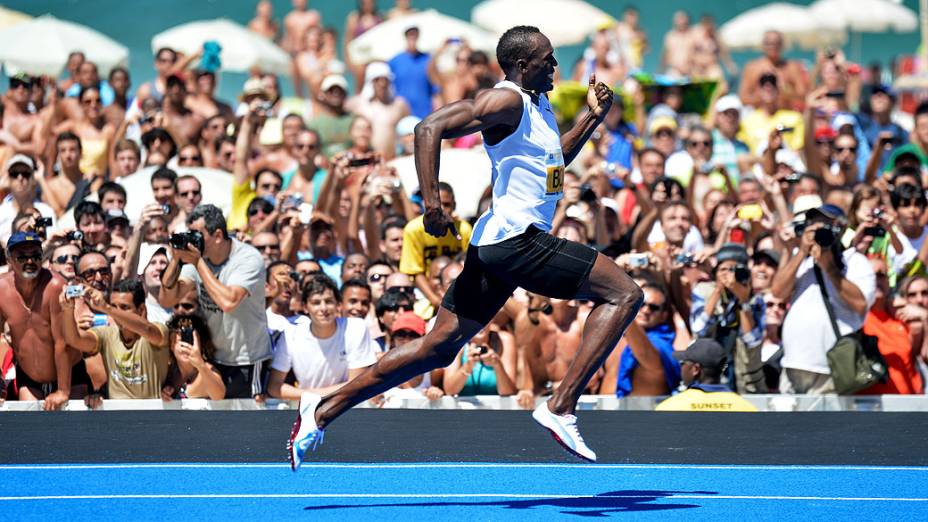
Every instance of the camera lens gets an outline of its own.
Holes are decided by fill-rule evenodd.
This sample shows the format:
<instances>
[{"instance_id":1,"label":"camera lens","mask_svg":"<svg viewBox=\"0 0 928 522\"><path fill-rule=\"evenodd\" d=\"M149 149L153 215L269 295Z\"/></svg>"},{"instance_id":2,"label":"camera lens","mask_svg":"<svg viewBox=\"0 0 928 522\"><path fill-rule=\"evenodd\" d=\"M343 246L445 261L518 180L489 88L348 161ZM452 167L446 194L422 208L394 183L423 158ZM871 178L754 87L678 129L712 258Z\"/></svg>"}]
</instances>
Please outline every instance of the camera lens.
<instances>
[{"instance_id":1,"label":"camera lens","mask_svg":"<svg viewBox=\"0 0 928 522\"><path fill-rule=\"evenodd\" d=\"M824 248L828 248L832 246L836 239L835 233L830 229L832 228L824 227L815 230L814 235L814 239L815 243Z\"/></svg>"}]
</instances>

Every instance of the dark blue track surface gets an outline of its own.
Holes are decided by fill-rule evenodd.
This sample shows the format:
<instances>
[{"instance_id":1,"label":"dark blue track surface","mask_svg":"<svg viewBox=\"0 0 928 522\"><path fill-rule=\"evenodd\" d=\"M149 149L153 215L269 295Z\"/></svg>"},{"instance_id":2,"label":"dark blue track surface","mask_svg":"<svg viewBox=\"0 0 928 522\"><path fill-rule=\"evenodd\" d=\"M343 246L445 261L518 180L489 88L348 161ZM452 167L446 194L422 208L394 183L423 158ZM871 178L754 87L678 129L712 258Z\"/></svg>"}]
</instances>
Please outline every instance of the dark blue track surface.
<instances>
[{"instance_id":1,"label":"dark blue track surface","mask_svg":"<svg viewBox=\"0 0 928 522\"><path fill-rule=\"evenodd\" d=\"M297 475L281 464L170 464L14 465L0 466L0 512L5 520L21 521L130 520L281 520L541 520L607 517L619 520L753 520L789 521L861 520L928 521L928 467L815 466L588 465L487 463L323 464L308 462Z\"/></svg>"}]
</instances>

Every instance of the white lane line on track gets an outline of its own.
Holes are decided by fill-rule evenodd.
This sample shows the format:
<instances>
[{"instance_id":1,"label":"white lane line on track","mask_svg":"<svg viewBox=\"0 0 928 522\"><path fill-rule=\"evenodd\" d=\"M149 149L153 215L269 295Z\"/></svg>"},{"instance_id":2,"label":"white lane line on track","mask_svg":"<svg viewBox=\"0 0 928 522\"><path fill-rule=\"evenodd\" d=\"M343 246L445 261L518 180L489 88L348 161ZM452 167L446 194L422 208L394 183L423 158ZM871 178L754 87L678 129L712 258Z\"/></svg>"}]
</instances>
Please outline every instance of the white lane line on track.
<instances>
[{"instance_id":1,"label":"white lane line on track","mask_svg":"<svg viewBox=\"0 0 928 522\"><path fill-rule=\"evenodd\" d=\"M39 496L8 496L0 497L0 501L57 500L91 500L166 499L312 499L316 498L381 499L432 499L455 498L546 499L576 499L581 498L596 499L657 500L691 499L702 500L766 500L789 501L835 501L858 502L928 502L928 498L872 497L785 496L741 495L705 495L685 494L664 496L648 495L565 495L512 493L432 494L374 493L368 494L360 493L325 493L313 494L137 494L115 495L61 495Z\"/></svg>"},{"instance_id":2,"label":"white lane line on track","mask_svg":"<svg viewBox=\"0 0 928 522\"><path fill-rule=\"evenodd\" d=\"M388 463L384 464L362 463L355 464L347 463L306 463L303 469L337 468L350 469L406 469L477 468L482 469L507 468L616 469L646 470L650 469L733 470L787 471L802 470L813 470L832 471L836 470L859 471L928 471L928 467L908 466L893 466L781 465L725 465L627 464L591 464L471 463ZM261 468L289 469L289 463L134 463L132 464L78 464L56 465L0 465L0 471L13 470L34 470L38 471L53 470L118 469L161 469L168 468L187 469L191 468L214 469Z\"/></svg>"}]
</instances>

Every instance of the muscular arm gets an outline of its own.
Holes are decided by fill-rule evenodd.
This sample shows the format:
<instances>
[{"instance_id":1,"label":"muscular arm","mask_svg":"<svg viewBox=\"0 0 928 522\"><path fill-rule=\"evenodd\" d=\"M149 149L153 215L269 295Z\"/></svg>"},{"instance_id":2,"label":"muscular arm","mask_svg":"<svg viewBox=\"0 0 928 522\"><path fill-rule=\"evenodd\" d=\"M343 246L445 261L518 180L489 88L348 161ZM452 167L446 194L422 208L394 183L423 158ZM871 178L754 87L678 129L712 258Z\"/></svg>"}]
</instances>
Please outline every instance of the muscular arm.
<instances>
[{"instance_id":1,"label":"muscular arm","mask_svg":"<svg viewBox=\"0 0 928 522\"><path fill-rule=\"evenodd\" d=\"M77 349L85 353L96 353L97 349L97 337L88 330L84 330L78 327L75 316L73 304L66 308L63 308L64 312L59 323L62 331L63 340L67 345ZM53 332L55 327L53 322Z\"/></svg>"},{"instance_id":2,"label":"muscular arm","mask_svg":"<svg viewBox=\"0 0 928 522\"><path fill-rule=\"evenodd\" d=\"M828 270L823 269L823 273L831 282L834 288L838 289L838 297L848 305L854 313L860 316L864 316L869 308L864 295L858 286L844 276L837 269L833 262Z\"/></svg>"},{"instance_id":3,"label":"muscular arm","mask_svg":"<svg viewBox=\"0 0 928 522\"><path fill-rule=\"evenodd\" d=\"M197 269L203 284L207 292L219 308L225 313L231 313L249 296L248 291L244 288L237 286L228 286L219 281L210 269L204 259L201 257L197 265Z\"/></svg>"},{"instance_id":4,"label":"muscular arm","mask_svg":"<svg viewBox=\"0 0 928 522\"><path fill-rule=\"evenodd\" d=\"M177 257L172 252L172 257L162 275L161 280L162 284L159 293L158 299L160 304L167 308L172 308L189 290L193 288L193 283L186 279L180 279L181 263Z\"/></svg>"},{"instance_id":5,"label":"muscular arm","mask_svg":"<svg viewBox=\"0 0 928 522\"><path fill-rule=\"evenodd\" d=\"M50 321L52 338L54 346L54 356L59 390L66 395L70 395L72 366L69 350L62 327L65 320L74 321L73 309L68 313L64 312L57 297L63 290L63 286L60 282L52 281L49 286L56 298L49 298Z\"/></svg>"},{"instance_id":6,"label":"muscular arm","mask_svg":"<svg viewBox=\"0 0 928 522\"><path fill-rule=\"evenodd\" d=\"M164 332L144 317L137 314L119 309L119 308L108 305L99 308L100 312L104 313L114 318L121 327L148 340L153 346L158 347L164 346L168 343Z\"/></svg>"},{"instance_id":7,"label":"muscular arm","mask_svg":"<svg viewBox=\"0 0 928 522\"><path fill-rule=\"evenodd\" d=\"M801 252L797 255L787 254L792 256L777 271L772 281L771 290L775 297L782 300L790 300L795 287L797 272L800 266L807 254Z\"/></svg>"},{"instance_id":8,"label":"muscular arm","mask_svg":"<svg viewBox=\"0 0 928 522\"><path fill-rule=\"evenodd\" d=\"M463 100L446 105L432 113L415 127L415 162L426 210L440 208L438 184L440 140L456 138L496 127L517 127L522 116L522 100L519 94L509 89L494 88L483 92L474 100Z\"/></svg>"}]
</instances>

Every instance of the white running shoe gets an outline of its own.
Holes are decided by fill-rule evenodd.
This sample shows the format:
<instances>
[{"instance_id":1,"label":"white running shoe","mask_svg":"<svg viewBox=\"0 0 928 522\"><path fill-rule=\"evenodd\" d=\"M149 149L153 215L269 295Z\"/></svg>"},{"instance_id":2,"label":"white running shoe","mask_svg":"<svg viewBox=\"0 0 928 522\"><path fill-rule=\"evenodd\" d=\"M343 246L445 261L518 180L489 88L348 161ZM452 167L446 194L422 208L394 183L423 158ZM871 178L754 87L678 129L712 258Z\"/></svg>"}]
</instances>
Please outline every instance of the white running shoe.
<instances>
[{"instance_id":1,"label":"white running shoe","mask_svg":"<svg viewBox=\"0 0 928 522\"><path fill-rule=\"evenodd\" d=\"M536 422L546 429L563 448L576 457L589 462L596 462L596 454L585 443L577 428L577 419L575 415L557 415L551 412L547 400L535 409L532 415Z\"/></svg>"},{"instance_id":2,"label":"white running shoe","mask_svg":"<svg viewBox=\"0 0 928 522\"><path fill-rule=\"evenodd\" d=\"M298 416L293 425L287 446L289 459L292 469L295 473L302 463L305 452L311 447L314 451L316 446L323 443L324 435L324 430L317 428L314 415L317 407L321 400L321 395L306 392L302 395L300 402Z\"/></svg>"}]
</instances>

